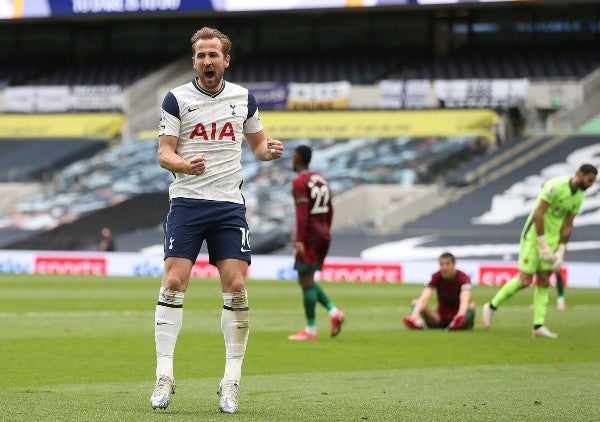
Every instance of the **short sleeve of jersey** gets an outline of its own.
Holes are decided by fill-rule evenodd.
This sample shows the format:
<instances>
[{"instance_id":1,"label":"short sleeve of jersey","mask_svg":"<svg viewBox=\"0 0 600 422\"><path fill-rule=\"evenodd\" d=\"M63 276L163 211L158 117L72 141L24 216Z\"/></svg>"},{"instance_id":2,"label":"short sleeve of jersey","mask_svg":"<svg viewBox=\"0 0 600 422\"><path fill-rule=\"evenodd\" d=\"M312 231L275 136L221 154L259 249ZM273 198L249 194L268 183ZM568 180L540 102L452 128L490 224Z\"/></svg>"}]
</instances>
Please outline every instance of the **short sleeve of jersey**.
<instances>
[{"instance_id":1,"label":"short sleeve of jersey","mask_svg":"<svg viewBox=\"0 0 600 422\"><path fill-rule=\"evenodd\" d=\"M297 177L293 182L292 190L292 194L294 198L296 204L301 203L309 203L308 199L307 194L305 187L306 186L302 177Z\"/></svg>"},{"instance_id":2,"label":"short sleeve of jersey","mask_svg":"<svg viewBox=\"0 0 600 422\"><path fill-rule=\"evenodd\" d=\"M579 192L572 196L568 177L563 177L561 178L554 178L549 180L543 185L540 197L546 202L552 206L564 206L565 204L555 203L558 201L564 202L564 198L572 198L567 207L567 211L575 215L579 213L581 207L583 202L583 195Z\"/></svg>"},{"instance_id":3,"label":"short sleeve of jersey","mask_svg":"<svg viewBox=\"0 0 600 422\"><path fill-rule=\"evenodd\" d=\"M541 198L547 203L552 205L554 200L555 197L556 199L557 193L557 186L556 179L552 179L545 183L542 188L542 192L540 194Z\"/></svg>"},{"instance_id":4,"label":"short sleeve of jersey","mask_svg":"<svg viewBox=\"0 0 600 422\"><path fill-rule=\"evenodd\" d=\"M244 133L255 133L260 131L264 128L260 119L258 108L256 100L253 94L248 91L248 114L247 118L244 123L243 130Z\"/></svg>"},{"instance_id":5,"label":"short sleeve of jersey","mask_svg":"<svg viewBox=\"0 0 600 422\"><path fill-rule=\"evenodd\" d=\"M441 279L441 274L438 270L438 272L432 274L431 277L430 281L425 284L425 287L435 288L438 286Z\"/></svg>"},{"instance_id":6,"label":"short sleeve of jersey","mask_svg":"<svg viewBox=\"0 0 600 422\"><path fill-rule=\"evenodd\" d=\"M163 100L160 119L158 136L167 135L179 137L180 135L180 119L179 106L176 97L172 92L168 92Z\"/></svg>"},{"instance_id":7,"label":"short sleeve of jersey","mask_svg":"<svg viewBox=\"0 0 600 422\"><path fill-rule=\"evenodd\" d=\"M456 280L461 286L461 290L471 290L472 287L470 277L465 273L459 270L457 270L456 276Z\"/></svg>"}]
</instances>

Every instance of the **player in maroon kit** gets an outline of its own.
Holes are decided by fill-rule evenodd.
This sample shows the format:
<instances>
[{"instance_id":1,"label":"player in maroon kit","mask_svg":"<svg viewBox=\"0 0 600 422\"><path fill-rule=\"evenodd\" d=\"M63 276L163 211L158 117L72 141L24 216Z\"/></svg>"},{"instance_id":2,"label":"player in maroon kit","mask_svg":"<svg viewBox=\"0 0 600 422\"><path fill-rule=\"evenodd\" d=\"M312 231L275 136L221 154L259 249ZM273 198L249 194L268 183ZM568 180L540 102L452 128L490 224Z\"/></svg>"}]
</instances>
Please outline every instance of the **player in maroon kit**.
<instances>
[{"instance_id":1,"label":"player in maroon kit","mask_svg":"<svg viewBox=\"0 0 600 422\"><path fill-rule=\"evenodd\" d=\"M329 248L331 237L330 230L333 214L333 208L331 200L331 193L326 178L320 173L308 169L312 154L311 148L302 144L295 149L292 159L292 166L294 171L299 173L293 182L293 193L296 209L296 228L294 248L295 268L298 273L298 280L302 289L305 314L307 322L306 328L299 332L288 337L291 340L317 340L316 314L315 310L317 301L328 310L331 323L330 335L334 337L338 335L344 321L344 315L326 295L320 285L315 282L315 271L321 270Z\"/></svg>"},{"instance_id":2,"label":"player in maroon kit","mask_svg":"<svg viewBox=\"0 0 600 422\"><path fill-rule=\"evenodd\" d=\"M403 323L407 328L421 330L426 326L430 328L445 328L450 330L473 329L475 306L471 299L472 295L470 278L467 274L455 268L456 261L453 254L445 251L439 258L440 271L433 273L430 281L426 284L420 297L412 302L412 315L403 317ZM428 307L428 303L435 288L437 292L438 304L437 310Z\"/></svg>"}]
</instances>

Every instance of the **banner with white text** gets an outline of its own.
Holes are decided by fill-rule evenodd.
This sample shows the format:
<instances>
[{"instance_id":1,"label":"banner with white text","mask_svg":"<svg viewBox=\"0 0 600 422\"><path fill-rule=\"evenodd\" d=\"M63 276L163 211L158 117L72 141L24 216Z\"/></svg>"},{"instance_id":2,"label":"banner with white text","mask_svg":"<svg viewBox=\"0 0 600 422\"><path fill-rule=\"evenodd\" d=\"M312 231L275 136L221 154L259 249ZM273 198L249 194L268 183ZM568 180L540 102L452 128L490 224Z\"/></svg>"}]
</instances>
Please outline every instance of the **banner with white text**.
<instances>
[{"instance_id":1,"label":"banner with white text","mask_svg":"<svg viewBox=\"0 0 600 422\"><path fill-rule=\"evenodd\" d=\"M435 80L434 87L437 98L445 108L484 108L509 107L516 106L526 99L529 83L528 79L454 79L452 80Z\"/></svg>"},{"instance_id":2,"label":"banner with white text","mask_svg":"<svg viewBox=\"0 0 600 422\"><path fill-rule=\"evenodd\" d=\"M349 105L351 86L350 82L346 81L338 81L340 82L312 83L288 83L288 91L287 108L291 110L320 110L347 109Z\"/></svg>"},{"instance_id":3,"label":"banner with white text","mask_svg":"<svg viewBox=\"0 0 600 422\"><path fill-rule=\"evenodd\" d=\"M75 85L71 86L65 85L55 86L20 86L6 87L3 92L4 100L4 107L1 111L11 113L55 113L85 111L118 111L123 109L123 97L121 85Z\"/></svg>"}]
</instances>

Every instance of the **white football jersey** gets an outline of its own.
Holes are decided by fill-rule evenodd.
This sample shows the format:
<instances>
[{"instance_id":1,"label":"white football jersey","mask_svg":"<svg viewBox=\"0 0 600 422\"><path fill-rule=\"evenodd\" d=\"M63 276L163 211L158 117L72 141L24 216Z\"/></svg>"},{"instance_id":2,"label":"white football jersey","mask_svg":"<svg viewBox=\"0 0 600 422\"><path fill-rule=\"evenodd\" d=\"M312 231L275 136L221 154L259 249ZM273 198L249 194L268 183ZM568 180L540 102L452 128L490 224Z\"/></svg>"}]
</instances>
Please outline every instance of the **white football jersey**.
<instances>
[{"instance_id":1,"label":"white football jersey","mask_svg":"<svg viewBox=\"0 0 600 422\"><path fill-rule=\"evenodd\" d=\"M241 150L244 133L255 133L263 129L255 98L247 89L235 84L223 81L223 86L219 92L212 94L202 90L195 80L179 86L167 93L163 101L158 134L176 136L178 140L176 151L178 155L187 160L200 153L206 153L206 172L200 176L175 173L175 179L170 186L169 193L170 198L179 197L244 203L240 190L242 182Z\"/></svg>"}]
</instances>

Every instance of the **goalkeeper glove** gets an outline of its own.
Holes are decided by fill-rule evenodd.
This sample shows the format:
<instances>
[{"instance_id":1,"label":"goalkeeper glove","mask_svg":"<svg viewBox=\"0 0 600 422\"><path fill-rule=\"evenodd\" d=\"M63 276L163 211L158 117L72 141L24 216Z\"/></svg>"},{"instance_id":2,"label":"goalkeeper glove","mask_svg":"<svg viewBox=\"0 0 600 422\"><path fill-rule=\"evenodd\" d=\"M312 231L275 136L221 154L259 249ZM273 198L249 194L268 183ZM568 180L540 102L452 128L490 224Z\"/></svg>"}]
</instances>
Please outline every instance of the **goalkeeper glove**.
<instances>
[{"instance_id":1,"label":"goalkeeper glove","mask_svg":"<svg viewBox=\"0 0 600 422\"><path fill-rule=\"evenodd\" d=\"M553 265L552 270L555 271L559 270L564 262L564 257L566 250L566 246L564 243L560 243L558 246L557 250L555 251L554 256L555 260Z\"/></svg>"},{"instance_id":2,"label":"goalkeeper glove","mask_svg":"<svg viewBox=\"0 0 600 422\"><path fill-rule=\"evenodd\" d=\"M539 250L540 259L544 262L549 263L554 263L555 257L551 249L548 244L544 235L539 235L537 239Z\"/></svg>"},{"instance_id":3,"label":"goalkeeper glove","mask_svg":"<svg viewBox=\"0 0 600 422\"><path fill-rule=\"evenodd\" d=\"M461 329L465 321L465 316L463 315L459 315L457 314L450 323L447 328L447 330L457 330Z\"/></svg>"}]
</instances>

